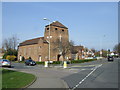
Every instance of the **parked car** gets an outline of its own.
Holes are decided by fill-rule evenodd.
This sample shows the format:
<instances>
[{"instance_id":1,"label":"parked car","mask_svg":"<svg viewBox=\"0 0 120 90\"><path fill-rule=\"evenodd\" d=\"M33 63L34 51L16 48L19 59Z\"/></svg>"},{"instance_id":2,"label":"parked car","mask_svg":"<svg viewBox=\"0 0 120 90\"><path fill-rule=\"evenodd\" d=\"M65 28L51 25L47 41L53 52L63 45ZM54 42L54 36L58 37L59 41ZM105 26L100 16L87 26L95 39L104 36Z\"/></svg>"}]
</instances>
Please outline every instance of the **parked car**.
<instances>
[{"instance_id":1,"label":"parked car","mask_svg":"<svg viewBox=\"0 0 120 90\"><path fill-rule=\"evenodd\" d=\"M5 59L1 59L0 62L0 66L5 67L11 67L11 62L9 60Z\"/></svg>"},{"instance_id":2,"label":"parked car","mask_svg":"<svg viewBox=\"0 0 120 90\"><path fill-rule=\"evenodd\" d=\"M27 60L25 60L25 65L34 65L32 66L36 65L36 62L31 59Z\"/></svg>"},{"instance_id":3,"label":"parked car","mask_svg":"<svg viewBox=\"0 0 120 90\"><path fill-rule=\"evenodd\" d=\"M108 61L113 61L114 60L113 56L108 56Z\"/></svg>"}]
</instances>

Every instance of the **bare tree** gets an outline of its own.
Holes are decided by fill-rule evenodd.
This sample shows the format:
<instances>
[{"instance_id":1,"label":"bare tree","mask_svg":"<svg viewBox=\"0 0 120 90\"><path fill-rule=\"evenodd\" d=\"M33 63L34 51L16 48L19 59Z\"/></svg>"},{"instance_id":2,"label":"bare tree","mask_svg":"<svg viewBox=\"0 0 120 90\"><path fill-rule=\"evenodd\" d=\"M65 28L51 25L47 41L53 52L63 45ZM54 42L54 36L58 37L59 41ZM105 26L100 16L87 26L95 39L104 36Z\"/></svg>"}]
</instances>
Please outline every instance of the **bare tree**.
<instances>
[{"instance_id":1,"label":"bare tree","mask_svg":"<svg viewBox=\"0 0 120 90\"><path fill-rule=\"evenodd\" d=\"M72 41L68 42L70 41L61 41L58 39L54 42L51 43L55 45L54 50L59 51L57 52L61 52L59 53L63 56L63 60L65 60L65 56L70 53L74 44L74 42Z\"/></svg>"},{"instance_id":2,"label":"bare tree","mask_svg":"<svg viewBox=\"0 0 120 90\"><path fill-rule=\"evenodd\" d=\"M18 44L18 40L19 40L15 34L12 38L11 36L12 44L13 47L11 47L15 50L16 49Z\"/></svg>"},{"instance_id":3,"label":"bare tree","mask_svg":"<svg viewBox=\"0 0 120 90\"><path fill-rule=\"evenodd\" d=\"M18 41L18 40L17 36L14 35L11 37L3 40L2 47L5 48L3 49L7 51L12 49L15 50L17 49Z\"/></svg>"}]
</instances>

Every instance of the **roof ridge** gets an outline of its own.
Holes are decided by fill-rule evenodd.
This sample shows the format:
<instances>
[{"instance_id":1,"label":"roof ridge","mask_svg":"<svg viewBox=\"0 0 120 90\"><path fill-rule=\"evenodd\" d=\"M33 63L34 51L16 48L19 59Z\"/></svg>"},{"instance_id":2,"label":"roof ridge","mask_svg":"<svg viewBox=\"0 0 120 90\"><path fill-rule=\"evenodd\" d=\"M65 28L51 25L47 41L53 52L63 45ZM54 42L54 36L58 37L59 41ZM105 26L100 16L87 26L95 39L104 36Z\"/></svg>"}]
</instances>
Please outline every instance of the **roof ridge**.
<instances>
[{"instance_id":1,"label":"roof ridge","mask_svg":"<svg viewBox=\"0 0 120 90\"><path fill-rule=\"evenodd\" d=\"M23 41L23 42L33 40L43 38L45 37L37 37L39 38L35 38Z\"/></svg>"},{"instance_id":2,"label":"roof ridge","mask_svg":"<svg viewBox=\"0 0 120 90\"><path fill-rule=\"evenodd\" d=\"M40 39L44 39L44 37L39 37L37 38L26 40L19 44L19 46L23 46L28 45L37 44L39 40Z\"/></svg>"},{"instance_id":3,"label":"roof ridge","mask_svg":"<svg viewBox=\"0 0 120 90\"><path fill-rule=\"evenodd\" d=\"M67 28L68 30L68 28L58 21L54 21L56 22L53 22L49 25L54 26L55 26L63 28ZM46 27L48 26L47 24Z\"/></svg>"}]
</instances>

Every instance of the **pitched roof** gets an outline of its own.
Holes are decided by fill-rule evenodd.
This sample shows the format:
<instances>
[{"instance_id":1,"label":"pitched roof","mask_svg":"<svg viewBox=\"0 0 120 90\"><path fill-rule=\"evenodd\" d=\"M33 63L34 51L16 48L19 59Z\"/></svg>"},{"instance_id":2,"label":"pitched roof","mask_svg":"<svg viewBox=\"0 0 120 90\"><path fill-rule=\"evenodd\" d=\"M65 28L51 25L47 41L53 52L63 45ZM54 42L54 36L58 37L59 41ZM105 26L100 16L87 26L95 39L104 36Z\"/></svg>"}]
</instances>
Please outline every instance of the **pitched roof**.
<instances>
[{"instance_id":1,"label":"pitched roof","mask_svg":"<svg viewBox=\"0 0 120 90\"><path fill-rule=\"evenodd\" d=\"M43 41L44 37L38 37L40 38L36 38L28 40L27 40L19 44L19 46L23 46L27 45L38 44L38 42L41 38Z\"/></svg>"},{"instance_id":2,"label":"pitched roof","mask_svg":"<svg viewBox=\"0 0 120 90\"><path fill-rule=\"evenodd\" d=\"M75 51L76 50L81 50L85 48L82 46L74 46Z\"/></svg>"},{"instance_id":3,"label":"pitched roof","mask_svg":"<svg viewBox=\"0 0 120 90\"><path fill-rule=\"evenodd\" d=\"M62 24L58 21L56 21L52 23L49 25L54 26L64 28L69 29L67 27ZM47 24L46 28L48 26Z\"/></svg>"}]
</instances>

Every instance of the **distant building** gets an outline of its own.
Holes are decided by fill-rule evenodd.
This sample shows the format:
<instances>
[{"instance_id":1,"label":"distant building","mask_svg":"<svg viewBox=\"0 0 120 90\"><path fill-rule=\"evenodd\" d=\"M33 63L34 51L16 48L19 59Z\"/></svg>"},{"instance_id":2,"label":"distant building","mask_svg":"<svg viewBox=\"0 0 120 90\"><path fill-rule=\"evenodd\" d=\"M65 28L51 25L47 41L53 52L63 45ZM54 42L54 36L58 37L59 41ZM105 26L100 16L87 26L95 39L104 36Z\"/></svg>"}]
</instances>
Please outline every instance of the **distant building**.
<instances>
[{"instance_id":1,"label":"distant building","mask_svg":"<svg viewBox=\"0 0 120 90\"><path fill-rule=\"evenodd\" d=\"M3 50L4 49L0 48L0 59L2 59L4 54Z\"/></svg>"},{"instance_id":2,"label":"distant building","mask_svg":"<svg viewBox=\"0 0 120 90\"><path fill-rule=\"evenodd\" d=\"M71 54L71 58L72 60L76 60L83 59L82 55L83 57L83 53L84 47L82 46L75 46L74 45L73 50Z\"/></svg>"},{"instance_id":3,"label":"distant building","mask_svg":"<svg viewBox=\"0 0 120 90\"><path fill-rule=\"evenodd\" d=\"M83 46L74 46L72 54L71 58L72 56L72 60L78 60L83 59L87 59L91 57L94 57L94 52L93 54L92 50L88 49Z\"/></svg>"}]
</instances>

